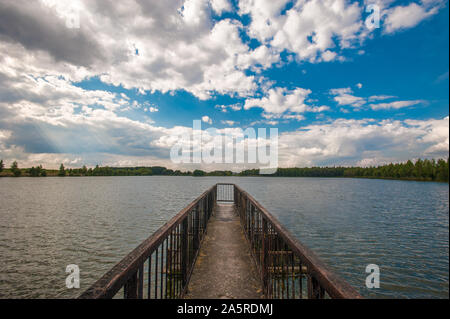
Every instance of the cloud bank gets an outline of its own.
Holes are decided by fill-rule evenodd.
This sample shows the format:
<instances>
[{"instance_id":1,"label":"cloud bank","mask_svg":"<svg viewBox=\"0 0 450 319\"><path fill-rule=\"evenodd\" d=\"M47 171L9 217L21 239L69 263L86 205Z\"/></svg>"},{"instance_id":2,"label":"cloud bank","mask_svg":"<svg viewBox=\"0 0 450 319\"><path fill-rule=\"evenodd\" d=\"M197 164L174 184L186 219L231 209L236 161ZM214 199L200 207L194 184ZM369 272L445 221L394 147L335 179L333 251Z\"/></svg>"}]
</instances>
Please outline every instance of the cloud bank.
<instances>
[{"instance_id":1,"label":"cloud bank","mask_svg":"<svg viewBox=\"0 0 450 319\"><path fill-rule=\"evenodd\" d=\"M104 0L67 1L63 0L16 1L2 0L0 4L0 157L8 161L17 160L25 166L41 163L55 168L63 161L67 166L92 165L171 165L168 156L175 135L191 129L185 126L164 127L151 118L160 110L158 105L141 103L123 93L98 89L83 89L78 84L94 78L105 84L136 91L143 95L152 93L173 94L179 91L188 92L200 101L213 99L218 95L241 98L243 103L216 106L216 112L231 113L261 110L261 116L254 124L276 125L284 120L301 124L307 113L325 115L335 111L331 106L315 103L313 91L305 86L287 87L265 77L264 72L284 63L327 63L346 60L347 51L358 51L374 34L363 25L364 4L358 1L334 0L287 1L243 0L232 3L227 0L108 1ZM302 126L280 135L280 166L346 163L354 164L369 158L400 160L420 156L448 156L448 118L398 121L377 119L351 120L340 117ZM436 14L442 7L443 2L430 0L399 5L392 1L378 1L382 11L383 34L390 35L415 26ZM405 100L382 94L363 97L349 88L329 88L328 93L339 106L355 109L366 108L382 111L413 107L426 102L422 100ZM216 122L214 117L201 112L197 117L210 124ZM134 110L141 110L147 114L138 118L128 115ZM75 17L79 23L68 27L68 20ZM237 121L223 120L223 124L234 126Z\"/></svg>"}]
</instances>

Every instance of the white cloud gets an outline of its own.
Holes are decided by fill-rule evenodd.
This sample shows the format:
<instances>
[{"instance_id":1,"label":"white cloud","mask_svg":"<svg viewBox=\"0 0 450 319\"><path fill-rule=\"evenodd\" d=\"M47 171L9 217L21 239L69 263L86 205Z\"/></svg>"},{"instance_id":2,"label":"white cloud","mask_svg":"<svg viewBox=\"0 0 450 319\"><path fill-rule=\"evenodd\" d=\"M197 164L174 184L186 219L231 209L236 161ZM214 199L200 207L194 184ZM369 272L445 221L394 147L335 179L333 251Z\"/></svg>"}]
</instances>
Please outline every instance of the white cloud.
<instances>
[{"instance_id":1,"label":"white cloud","mask_svg":"<svg viewBox=\"0 0 450 319\"><path fill-rule=\"evenodd\" d=\"M396 98L396 96L382 95L373 95L368 98L368 101L371 102L381 100L385 100L389 99Z\"/></svg>"},{"instance_id":2,"label":"white cloud","mask_svg":"<svg viewBox=\"0 0 450 319\"><path fill-rule=\"evenodd\" d=\"M362 9L357 2L351 3L344 0L322 0L300 1L295 2L293 7L282 14L282 10L289 1L253 0L239 0L240 14L250 14L252 20L248 30L250 35L263 43L269 44L280 51L285 49L297 54L298 60L319 61L333 61L338 53L331 51L338 43L341 48L349 47L358 40L363 27L361 16Z\"/></svg>"},{"instance_id":3,"label":"white cloud","mask_svg":"<svg viewBox=\"0 0 450 319\"><path fill-rule=\"evenodd\" d=\"M361 83L357 83L356 85L360 90L363 86L363 84Z\"/></svg>"},{"instance_id":4,"label":"white cloud","mask_svg":"<svg viewBox=\"0 0 450 319\"><path fill-rule=\"evenodd\" d=\"M188 0L144 1L130 0L123 4L111 1L87 0L48 0L32 1L0 1L0 56L8 56L17 66L28 67L33 75L43 76L53 74L76 82L96 75L106 83L130 89L135 88L141 92L150 91L172 92L183 89L201 99L208 99L215 93L243 97L252 96L255 91L264 85L260 80L260 72L280 62L280 52L285 50L294 53L297 60L314 62L342 60L342 49L359 46L370 34L364 26L361 14L364 8L357 1L337 0L323 0L295 1L289 10L282 11L290 1L256 0L240 0L238 4L240 14L250 14L251 21L248 27L234 19L212 20L212 12L221 13L234 10L229 0ZM382 1L386 12L386 26L389 31L409 27L425 16L433 14L440 8L439 1L423 1L420 6L413 3L407 6L389 8L390 1ZM80 29L71 29L66 27L67 18L73 5L80 9ZM241 37L241 32L260 41L261 45L253 49Z\"/></svg>"},{"instance_id":5,"label":"white cloud","mask_svg":"<svg viewBox=\"0 0 450 319\"><path fill-rule=\"evenodd\" d=\"M303 115L299 114L286 114L281 117L284 119L300 121L304 120L306 118Z\"/></svg>"},{"instance_id":6,"label":"white cloud","mask_svg":"<svg viewBox=\"0 0 450 319\"><path fill-rule=\"evenodd\" d=\"M221 14L224 12L231 11L232 9L231 5L229 1L230 0L210 0L211 5L213 9L216 13L220 15Z\"/></svg>"},{"instance_id":7,"label":"white cloud","mask_svg":"<svg viewBox=\"0 0 450 319\"><path fill-rule=\"evenodd\" d=\"M366 158L378 159L405 160L422 156L447 157L449 149L449 117L438 120L418 121L399 121L366 119L362 120L351 120L339 119L323 124L313 124L303 127L300 131L281 133L279 141L280 166L336 165L340 164L347 165L355 165Z\"/></svg>"},{"instance_id":8,"label":"white cloud","mask_svg":"<svg viewBox=\"0 0 450 319\"><path fill-rule=\"evenodd\" d=\"M414 2L404 6L397 6L389 9L384 13L386 16L384 20L384 33L392 33L402 29L411 28L415 26L425 19L437 13L439 9L441 1L422 1L426 3L419 5Z\"/></svg>"},{"instance_id":9,"label":"white cloud","mask_svg":"<svg viewBox=\"0 0 450 319\"><path fill-rule=\"evenodd\" d=\"M132 120L120 114L124 111L138 108L144 110L148 107L144 104L140 104L120 94L98 90L85 90L72 84L64 79L54 76L34 77L12 72L9 64L1 64L0 69L0 94L3 98L0 102L0 127L3 133L8 131L8 135L2 134L0 153L2 157L19 159L38 158L38 154L52 154L59 162L62 158L61 154L87 154L91 153L128 154L132 156L147 156L158 155L163 157L161 150L150 145L152 140L171 131L164 128L151 125L152 121L147 117L143 117L141 121ZM50 155L44 158L51 164Z\"/></svg>"},{"instance_id":10,"label":"white cloud","mask_svg":"<svg viewBox=\"0 0 450 319\"><path fill-rule=\"evenodd\" d=\"M306 112L323 112L329 110L329 106L315 106L311 90L301 88L289 89L278 87L260 72L280 63L280 52L288 50L290 61L297 60L315 62L341 60L343 48L356 47L370 35L362 24L361 13L362 7L356 2L341 0L294 1L293 6L281 14L289 1L243 0L239 2L240 14L250 14L251 24L245 27L236 19L212 20L212 10L219 15L233 9L228 0L165 0L115 2L95 0L33 0L0 1L0 155L6 160L19 159L23 165L47 164L56 167L62 162L75 165L98 162L108 165L169 165L168 148L174 143L173 134L189 131L190 127L159 128L148 116L136 121L124 115L141 109L149 113L158 112L158 105L137 102L128 95L99 90L85 90L73 84L97 75L101 81L128 89L136 89L141 95L148 91L172 92L183 89L200 99L208 99L216 93L245 98L244 104L218 105L218 109L225 111L261 107L263 111L261 123L272 125L291 120L302 121ZM397 158L418 157L424 154L448 154L448 118L441 120L395 122L391 121L352 121L336 120L331 123L308 125L304 131L284 133L282 155L285 164L298 161L315 164L336 160L360 161L369 158ZM437 1L429 1L391 8L392 1L383 1L387 33L414 26L437 11ZM350 88L331 90L337 103L358 108L367 103L396 97L379 95L366 98L355 96ZM66 28L66 20L73 4L80 8L80 29ZM396 101L391 103L372 104L373 108L397 109L415 101ZM254 48L241 38L242 33L260 41L261 45ZM205 115L202 120L211 124L213 119ZM228 125L234 125L234 121L223 121Z\"/></svg>"},{"instance_id":11,"label":"white cloud","mask_svg":"<svg viewBox=\"0 0 450 319\"><path fill-rule=\"evenodd\" d=\"M202 117L202 121L205 123L212 124L212 120L208 115L207 117L206 115Z\"/></svg>"},{"instance_id":12,"label":"white cloud","mask_svg":"<svg viewBox=\"0 0 450 319\"><path fill-rule=\"evenodd\" d=\"M338 53L327 50L324 52L323 52L321 56L323 61L328 62L335 60L336 56L337 58L337 54Z\"/></svg>"},{"instance_id":13,"label":"white cloud","mask_svg":"<svg viewBox=\"0 0 450 319\"><path fill-rule=\"evenodd\" d=\"M299 121L304 120L306 116L299 114L307 112L318 113L330 110L330 108L324 105L320 106L316 106L307 104L305 102L311 103L316 100L307 98L312 93L310 89L297 88L290 90L284 88L276 87L268 90L266 95L261 98L246 99L244 107L247 110L251 108L258 107L263 109L262 117L266 119L262 122L272 125L276 125L274 119L294 120ZM270 124L267 120L271 120Z\"/></svg>"},{"instance_id":14,"label":"white cloud","mask_svg":"<svg viewBox=\"0 0 450 319\"><path fill-rule=\"evenodd\" d=\"M247 110L254 107L258 107L262 108L265 112L270 113L280 114L288 111L298 113L304 113L307 109L307 105L304 103L309 94L311 94L311 90L301 88L297 88L293 90L289 90L285 88L273 88L269 90L267 95L261 98L246 99L244 106L243 108Z\"/></svg>"},{"instance_id":15,"label":"white cloud","mask_svg":"<svg viewBox=\"0 0 450 319\"><path fill-rule=\"evenodd\" d=\"M221 123L229 126L235 126L233 125L238 124L234 121L230 120L222 120Z\"/></svg>"},{"instance_id":16,"label":"white cloud","mask_svg":"<svg viewBox=\"0 0 450 319\"><path fill-rule=\"evenodd\" d=\"M330 94L334 95L334 99L338 104L339 105L349 105L355 108L359 108L365 104L366 100L363 98L352 95L353 91L349 88L340 88L338 89L333 89L329 90Z\"/></svg>"},{"instance_id":17,"label":"white cloud","mask_svg":"<svg viewBox=\"0 0 450 319\"><path fill-rule=\"evenodd\" d=\"M260 70L269 67L279 59L279 54L264 46L251 49L241 39L239 34L243 28L239 21L227 19L214 22L211 18L211 9L207 1L199 0L180 1L176 0L141 2L130 0L124 6L114 2L82 0L76 2L81 9L80 29L69 29L65 27L65 22L53 8L56 4L60 8L69 7L72 1L52 1L55 5L50 7L38 1L31 2L20 0L12 2L0 2L0 55L14 59L17 65L26 64L36 74L48 74L49 69L55 75L63 75L70 80L77 81L93 76L98 76L104 82L129 89L136 88L141 90L168 92L182 89L190 92L200 99L207 99L214 93L244 96L251 94L257 87L255 76L245 73L249 70ZM225 10L227 1L214 1L210 6Z\"/></svg>"},{"instance_id":18,"label":"white cloud","mask_svg":"<svg viewBox=\"0 0 450 319\"><path fill-rule=\"evenodd\" d=\"M238 111L242 109L242 108L241 104L233 104L229 105L217 105L214 107L220 109L223 113L227 113L228 111L228 109L230 109L234 111Z\"/></svg>"},{"instance_id":19,"label":"white cloud","mask_svg":"<svg viewBox=\"0 0 450 319\"><path fill-rule=\"evenodd\" d=\"M152 113L157 112L160 110L156 107L151 106L147 108L148 112Z\"/></svg>"},{"instance_id":20,"label":"white cloud","mask_svg":"<svg viewBox=\"0 0 450 319\"><path fill-rule=\"evenodd\" d=\"M278 120L274 120L267 119L263 120L260 120L254 121L249 124L249 127L253 127L257 125L264 124L262 125L273 126L277 126L280 122Z\"/></svg>"},{"instance_id":21,"label":"white cloud","mask_svg":"<svg viewBox=\"0 0 450 319\"><path fill-rule=\"evenodd\" d=\"M388 103L371 104L370 106L373 110L392 109L398 109L415 105L422 103L424 103L424 101L420 100L413 100L411 101L396 101Z\"/></svg>"},{"instance_id":22,"label":"white cloud","mask_svg":"<svg viewBox=\"0 0 450 319\"><path fill-rule=\"evenodd\" d=\"M115 166L132 165L160 165L174 167L168 158L170 148L176 141L176 135L193 130L189 127L175 127L168 129L136 121L117 115L113 108L93 108L82 103L90 100L88 92L52 78L49 83L45 82L26 80L23 85L29 85L37 95L22 96L13 102L0 104L0 154L7 163L17 159L22 167L40 164L50 168L57 168L61 162L71 166L91 165L99 164ZM298 131L281 133L279 142L280 166L326 165L343 164L354 165L369 158L403 160L424 156L441 157L448 156L449 140L448 134L449 117L438 120L411 120L401 121L379 120L347 120L339 119L326 123L311 124L303 127ZM267 113L264 120L252 124L278 125L280 120L302 120L304 115L292 113ZM71 104L66 98L70 92L72 99L81 99L81 107ZM40 105L31 100L46 99ZM206 116L202 120L211 124L211 118ZM226 125L233 126L234 121L224 121ZM97 91L96 95L101 96L107 92Z\"/></svg>"},{"instance_id":23,"label":"white cloud","mask_svg":"<svg viewBox=\"0 0 450 319\"><path fill-rule=\"evenodd\" d=\"M327 105L324 105L320 106L308 107L307 110L308 112L319 113L330 110L330 107L326 106Z\"/></svg>"},{"instance_id":24,"label":"white cloud","mask_svg":"<svg viewBox=\"0 0 450 319\"><path fill-rule=\"evenodd\" d=\"M420 143L428 144L429 145L427 149L425 149L424 154L431 156L438 156L445 157L445 153L448 158L449 146L449 118L448 116L440 120L427 120L423 121L419 120L408 120L404 122L425 132L419 139Z\"/></svg>"},{"instance_id":25,"label":"white cloud","mask_svg":"<svg viewBox=\"0 0 450 319\"><path fill-rule=\"evenodd\" d=\"M296 58L301 61L318 62L324 62L346 59L338 54L342 49L357 48L367 39L372 37L371 31L364 26L362 14L368 4L376 4L380 7L386 33L391 33L397 30L413 27L426 18L434 14L443 7L443 0L422 0L420 5L413 2L404 6L393 6L394 0L376 0L366 1L362 5L359 1L336 0L310 0L294 1L291 8L284 10L291 1L287 0L274 1L270 0L239 0L239 14L250 14L251 22L248 28L249 35L264 44L269 45L279 51L287 50L296 54ZM364 54L364 50L359 49L358 54Z\"/></svg>"},{"instance_id":26,"label":"white cloud","mask_svg":"<svg viewBox=\"0 0 450 319\"><path fill-rule=\"evenodd\" d=\"M346 105L351 106L355 109L359 109L363 106L365 106L368 102L372 102L389 99L396 98L395 96L383 95L374 95L367 98L355 96L353 93L352 89L348 87L349 88L330 89L329 94L334 95L333 99L340 105ZM398 109L427 102L423 100L411 100L409 101L395 101L386 103L371 104L367 106L373 110L390 109Z\"/></svg>"}]
</instances>

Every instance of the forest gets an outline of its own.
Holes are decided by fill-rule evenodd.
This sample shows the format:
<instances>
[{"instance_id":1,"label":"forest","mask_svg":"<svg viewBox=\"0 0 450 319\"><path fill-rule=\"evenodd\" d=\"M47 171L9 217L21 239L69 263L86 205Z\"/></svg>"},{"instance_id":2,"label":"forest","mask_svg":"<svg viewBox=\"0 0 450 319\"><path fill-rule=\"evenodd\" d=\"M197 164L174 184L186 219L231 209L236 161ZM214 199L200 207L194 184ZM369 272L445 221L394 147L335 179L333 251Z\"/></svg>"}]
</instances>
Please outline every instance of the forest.
<instances>
[{"instance_id":1,"label":"forest","mask_svg":"<svg viewBox=\"0 0 450 319\"><path fill-rule=\"evenodd\" d=\"M446 160L442 159L419 159L414 162L410 160L403 163L393 163L385 165L366 167L330 167L278 168L274 174L263 176L284 177L332 177L365 178L398 179L411 180L449 182L449 159ZM155 175L170 176L261 176L258 169L245 170L240 172L224 171L219 170L208 172L201 170L187 171L173 170L162 166L142 167L101 167L98 165L93 168L88 168L84 166L81 168L65 168L62 163L59 170L54 170L44 169L41 165L34 167L21 169L16 161L11 164L10 168L5 168L4 160L0 160L0 176L12 176L17 177L21 176L34 177L57 176L61 177L68 176L150 176Z\"/></svg>"}]
</instances>

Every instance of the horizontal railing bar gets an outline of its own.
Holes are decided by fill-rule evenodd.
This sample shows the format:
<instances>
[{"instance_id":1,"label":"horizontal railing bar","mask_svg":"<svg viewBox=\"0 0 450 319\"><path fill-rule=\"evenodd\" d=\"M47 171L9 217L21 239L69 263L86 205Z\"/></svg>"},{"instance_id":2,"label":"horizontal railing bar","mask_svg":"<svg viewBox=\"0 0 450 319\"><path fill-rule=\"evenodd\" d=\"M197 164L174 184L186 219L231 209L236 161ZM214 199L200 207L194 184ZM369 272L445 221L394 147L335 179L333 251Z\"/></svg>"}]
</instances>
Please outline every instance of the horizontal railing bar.
<instances>
[{"instance_id":1,"label":"horizontal railing bar","mask_svg":"<svg viewBox=\"0 0 450 319\"><path fill-rule=\"evenodd\" d=\"M289 255L293 253L292 251L269 251L266 253L270 254L277 255Z\"/></svg>"},{"instance_id":2,"label":"horizontal railing bar","mask_svg":"<svg viewBox=\"0 0 450 319\"><path fill-rule=\"evenodd\" d=\"M234 185L239 192L249 199L254 206L271 225L278 234L295 254L301 259L302 263L307 265L308 273L316 279L332 298L347 298L354 299L362 297L355 289L329 269L310 249L305 246L297 239L271 214L255 199L249 194L236 185Z\"/></svg>"},{"instance_id":3,"label":"horizontal railing bar","mask_svg":"<svg viewBox=\"0 0 450 319\"><path fill-rule=\"evenodd\" d=\"M119 290L124 286L127 281L139 268L153 252L169 235L171 231L181 223L191 210L195 208L199 202L217 187L214 185L197 198L160 228L153 234L141 243L141 244L125 257L109 271L89 288L78 297L82 299L106 299L114 297Z\"/></svg>"},{"instance_id":4,"label":"horizontal railing bar","mask_svg":"<svg viewBox=\"0 0 450 319\"><path fill-rule=\"evenodd\" d=\"M292 268L291 266L290 269L297 274L307 274L308 272L308 270L306 266L301 266L301 269L300 266L295 266ZM266 268L272 272L283 272L284 270L282 266L270 266Z\"/></svg>"}]
</instances>

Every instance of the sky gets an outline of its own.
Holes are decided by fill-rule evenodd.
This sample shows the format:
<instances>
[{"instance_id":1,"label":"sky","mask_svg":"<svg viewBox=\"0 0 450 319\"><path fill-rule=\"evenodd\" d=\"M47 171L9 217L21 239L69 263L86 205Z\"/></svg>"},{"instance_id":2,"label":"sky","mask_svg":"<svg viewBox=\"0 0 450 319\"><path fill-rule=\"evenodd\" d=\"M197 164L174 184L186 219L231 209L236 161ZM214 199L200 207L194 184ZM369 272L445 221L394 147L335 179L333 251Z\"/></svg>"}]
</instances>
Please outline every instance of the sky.
<instances>
[{"instance_id":1,"label":"sky","mask_svg":"<svg viewBox=\"0 0 450 319\"><path fill-rule=\"evenodd\" d=\"M229 132L239 128L278 128L278 164L282 167L353 165L368 166L420 158L447 158L449 153L449 12L447 0L403 1L381 0L354 1L346 0L149 0L145 1L79 0L0 0L0 157L8 165L17 160L21 168L42 165L48 168L102 165L117 166L145 166L162 165L172 168L191 169L195 168L239 170L246 167L235 164L177 164L170 160L170 151L180 134L192 132L193 120L201 120L203 129L214 127L220 132Z\"/></svg>"}]
</instances>

